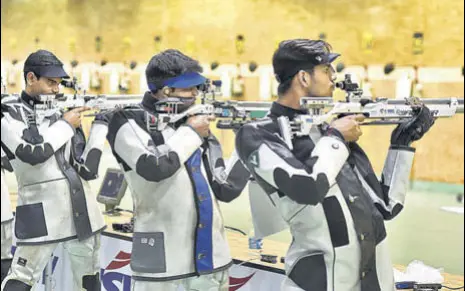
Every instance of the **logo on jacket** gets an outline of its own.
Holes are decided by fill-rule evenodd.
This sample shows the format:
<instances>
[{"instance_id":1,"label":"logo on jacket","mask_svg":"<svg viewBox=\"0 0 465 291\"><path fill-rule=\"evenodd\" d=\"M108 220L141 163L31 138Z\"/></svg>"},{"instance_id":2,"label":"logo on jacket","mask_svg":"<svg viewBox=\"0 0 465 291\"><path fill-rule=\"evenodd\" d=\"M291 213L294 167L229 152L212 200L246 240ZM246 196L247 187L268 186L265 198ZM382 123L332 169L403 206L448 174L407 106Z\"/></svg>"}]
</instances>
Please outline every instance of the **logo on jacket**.
<instances>
[{"instance_id":1,"label":"logo on jacket","mask_svg":"<svg viewBox=\"0 0 465 291\"><path fill-rule=\"evenodd\" d=\"M242 278L238 278L230 277L230 286L229 291L235 291L240 289L249 283L249 282L255 275L255 273L248 277Z\"/></svg>"},{"instance_id":2,"label":"logo on jacket","mask_svg":"<svg viewBox=\"0 0 465 291\"><path fill-rule=\"evenodd\" d=\"M52 275L55 274L55 271L58 264L59 258L60 257L54 256L51 257L52 269ZM41 280L38 280L38 283L40 283L43 285L45 285L46 275L46 269L42 272L42 276ZM27 263L27 260L23 258L19 258L17 263L22 266L25 267L26 267ZM12 256L13 255L15 255L17 248L18 247L14 246L11 249Z\"/></svg>"},{"instance_id":3,"label":"logo on jacket","mask_svg":"<svg viewBox=\"0 0 465 291\"><path fill-rule=\"evenodd\" d=\"M106 268L101 270L101 279L103 287L103 290L110 291L131 291L131 276L122 273L121 269L129 265L131 261L131 254L121 251L115 258Z\"/></svg>"}]
</instances>

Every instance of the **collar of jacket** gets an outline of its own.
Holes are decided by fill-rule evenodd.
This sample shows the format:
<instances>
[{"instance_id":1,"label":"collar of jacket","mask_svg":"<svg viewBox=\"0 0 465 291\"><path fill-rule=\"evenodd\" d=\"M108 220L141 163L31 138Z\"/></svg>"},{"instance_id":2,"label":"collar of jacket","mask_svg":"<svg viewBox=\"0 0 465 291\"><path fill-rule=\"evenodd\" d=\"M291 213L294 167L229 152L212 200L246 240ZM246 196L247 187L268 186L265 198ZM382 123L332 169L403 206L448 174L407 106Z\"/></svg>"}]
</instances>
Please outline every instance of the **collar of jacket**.
<instances>
[{"instance_id":1,"label":"collar of jacket","mask_svg":"<svg viewBox=\"0 0 465 291\"><path fill-rule=\"evenodd\" d=\"M285 116L289 118L290 120L294 120L297 115L303 115L308 114L308 112L304 110L297 110L280 104L276 102L274 102L271 108L270 115L270 117L279 118L277 117Z\"/></svg>"},{"instance_id":2,"label":"collar of jacket","mask_svg":"<svg viewBox=\"0 0 465 291\"><path fill-rule=\"evenodd\" d=\"M144 96L142 101L142 105L144 108L146 110L152 113L154 113L156 112L155 108L155 104L160 101L158 100L160 99L155 98L152 94L151 92L146 92Z\"/></svg>"},{"instance_id":3,"label":"collar of jacket","mask_svg":"<svg viewBox=\"0 0 465 291\"><path fill-rule=\"evenodd\" d=\"M143 98L142 105L143 109L150 113L155 115L157 114L156 109L156 105L160 100L154 97L151 92L146 92ZM174 129L178 129L181 126L186 123L187 119L188 118L183 118L175 124L171 125Z\"/></svg>"},{"instance_id":4,"label":"collar of jacket","mask_svg":"<svg viewBox=\"0 0 465 291\"><path fill-rule=\"evenodd\" d=\"M24 90L21 95L21 100L30 107L33 108L35 105L39 104L43 104L43 102L38 101L36 98L29 95L28 95Z\"/></svg>"}]
</instances>

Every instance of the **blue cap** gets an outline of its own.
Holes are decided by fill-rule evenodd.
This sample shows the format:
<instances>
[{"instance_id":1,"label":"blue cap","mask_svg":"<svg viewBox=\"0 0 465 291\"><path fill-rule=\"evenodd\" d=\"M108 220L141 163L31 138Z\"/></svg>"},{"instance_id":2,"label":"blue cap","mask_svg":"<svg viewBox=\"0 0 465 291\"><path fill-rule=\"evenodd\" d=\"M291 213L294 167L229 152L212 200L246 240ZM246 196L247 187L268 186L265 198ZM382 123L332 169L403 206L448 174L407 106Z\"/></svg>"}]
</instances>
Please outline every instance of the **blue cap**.
<instances>
[{"instance_id":1,"label":"blue cap","mask_svg":"<svg viewBox=\"0 0 465 291\"><path fill-rule=\"evenodd\" d=\"M186 89L199 86L204 84L208 81L204 76L199 73L195 72L189 72L173 78L168 79L158 83L153 82L149 82L149 90L154 91L161 89L165 87L180 89Z\"/></svg>"}]
</instances>

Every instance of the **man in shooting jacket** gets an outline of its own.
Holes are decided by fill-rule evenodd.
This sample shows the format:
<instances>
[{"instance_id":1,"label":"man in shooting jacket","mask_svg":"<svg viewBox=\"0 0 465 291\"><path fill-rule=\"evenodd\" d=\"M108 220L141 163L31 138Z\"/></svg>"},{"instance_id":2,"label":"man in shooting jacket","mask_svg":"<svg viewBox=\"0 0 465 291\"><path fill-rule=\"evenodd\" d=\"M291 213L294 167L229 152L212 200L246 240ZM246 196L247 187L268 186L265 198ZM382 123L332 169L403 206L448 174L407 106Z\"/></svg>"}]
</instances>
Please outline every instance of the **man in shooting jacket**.
<instances>
[{"instance_id":1,"label":"man in shooting jacket","mask_svg":"<svg viewBox=\"0 0 465 291\"><path fill-rule=\"evenodd\" d=\"M187 116L175 124L169 123L163 128L158 127L169 119L169 115L160 115L156 105L160 102L173 102L177 104L171 116L182 114L194 106L200 87L208 81L201 75L202 69L198 62L176 50L167 50L153 57L148 66L146 73L150 91L146 94L140 107L122 110L115 113L110 124L108 139L115 155L125 173L133 197L135 210L135 229L131 265L133 273L133 291L176 291L179 286L183 286L187 291L196 290L208 291L219 290L224 291L228 290L229 277L228 272L232 262L218 201L231 202L239 196L247 184L250 174L235 154L226 165L218 140L210 132L210 124L215 117L205 115Z\"/></svg>"},{"instance_id":2,"label":"man in shooting jacket","mask_svg":"<svg viewBox=\"0 0 465 291\"><path fill-rule=\"evenodd\" d=\"M61 242L69 254L74 277L73 290L100 290L99 273L100 268L99 263L100 235L105 226L101 212L87 182L96 178L108 127L105 121L95 121L87 142L81 127L81 114L87 108L78 108L62 114L61 110L49 110L39 113L43 105L41 96L58 94L61 80L68 77L57 57L48 51L39 51L30 55L25 64L24 72L26 87L19 100L2 103L1 110L1 147L10 161L18 182L18 203L14 230L18 246L14 256L10 273L2 285L2 291L17 291L30 290L39 279L57 245Z\"/></svg>"},{"instance_id":3,"label":"man in shooting jacket","mask_svg":"<svg viewBox=\"0 0 465 291\"><path fill-rule=\"evenodd\" d=\"M330 124L315 127L310 136L293 138L293 150L283 141L277 119L284 116L292 120L298 115L309 114L299 106L301 97L331 97L335 88L335 72L331 64L339 55L331 52L331 47L326 42L301 39L282 42L274 55L273 62L275 73L279 83L279 99L272 107L269 120L244 126L237 135L236 146L240 156L278 211L291 229L293 240L286 258L286 268L287 278L283 284L282 291L395 291L393 271L387 244L384 220L390 220L397 216L403 208L415 152L411 146L412 142L419 140L434 124L434 119L428 108L423 107L416 116L398 126L392 134L391 143L381 180L377 178L369 159L357 142L362 133L360 123L364 121L365 116L348 116L337 119Z\"/></svg>"}]
</instances>

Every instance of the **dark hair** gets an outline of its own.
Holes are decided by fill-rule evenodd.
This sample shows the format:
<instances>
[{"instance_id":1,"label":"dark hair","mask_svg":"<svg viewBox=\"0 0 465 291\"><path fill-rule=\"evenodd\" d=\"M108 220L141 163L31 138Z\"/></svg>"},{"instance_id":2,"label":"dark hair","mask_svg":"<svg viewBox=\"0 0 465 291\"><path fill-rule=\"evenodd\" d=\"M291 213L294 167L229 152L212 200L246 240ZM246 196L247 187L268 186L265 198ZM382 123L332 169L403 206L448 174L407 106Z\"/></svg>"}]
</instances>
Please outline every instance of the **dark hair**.
<instances>
[{"instance_id":1,"label":"dark hair","mask_svg":"<svg viewBox=\"0 0 465 291\"><path fill-rule=\"evenodd\" d=\"M30 69L28 70L24 70L23 75L24 79L26 83L26 85L28 84L27 79L27 77L29 73L33 73L37 79L39 79L43 76L41 76L37 73Z\"/></svg>"},{"instance_id":2,"label":"dark hair","mask_svg":"<svg viewBox=\"0 0 465 291\"><path fill-rule=\"evenodd\" d=\"M282 41L273 56L273 65L275 74L277 79L280 84L278 88L278 93L280 96L286 93L291 87L293 78L299 71L304 69L310 73L313 73L316 64L311 61L317 56L330 53L332 51L332 47L326 42L322 40L298 39Z\"/></svg>"},{"instance_id":3,"label":"dark hair","mask_svg":"<svg viewBox=\"0 0 465 291\"><path fill-rule=\"evenodd\" d=\"M147 83L157 85L162 83L166 80L172 78L188 73L196 72L197 73L202 73L203 70L199 62L187 56L178 50L171 49L162 52L154 56L149 63L147 67L146 72ZM156 93L157 90L152 93Z\"/></svg>"}]
</instances>

